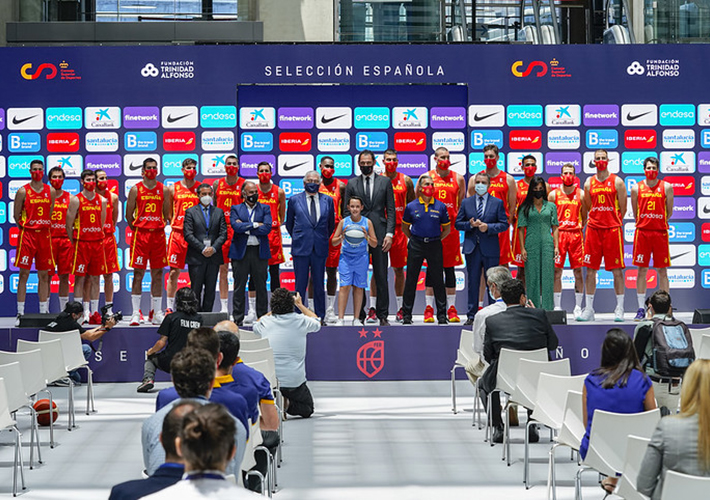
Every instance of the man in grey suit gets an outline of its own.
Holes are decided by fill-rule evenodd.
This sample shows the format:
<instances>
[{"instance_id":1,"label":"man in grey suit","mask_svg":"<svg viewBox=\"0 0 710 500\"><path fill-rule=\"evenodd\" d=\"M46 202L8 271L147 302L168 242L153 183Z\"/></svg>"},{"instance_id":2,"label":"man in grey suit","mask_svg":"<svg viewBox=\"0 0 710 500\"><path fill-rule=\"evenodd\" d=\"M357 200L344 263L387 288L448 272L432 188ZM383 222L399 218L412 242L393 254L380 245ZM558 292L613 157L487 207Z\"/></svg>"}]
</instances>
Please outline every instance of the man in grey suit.
<instances>
[{"instance_id":1,"label":"man in grey suit","mask_svg":"<svg viewBox=\"0 0 710 500\"><path fill-rule=\"evenodd\" d=\"M364 149L358 156L358 163L362 175L355 177L348 182L345 193L345 207L347 207L351 196L356 196L365 202L361 214L372 222L378 242L375 248L369 247L377 293L376 313L381 326L388 326L389 295L388 282L388 263L387 254L391 247L396 224L394 192L389 178L374 173L375 157L374 152ZM360 319L364 321L365 313L364 308L360 314Z\"/></svg>"},{"instance_id":2,"label":"man in grey suit","mask_svg":"<svg viewBox=\"0 0 710 500\"><path fill-rule=\"evenodd\" d=\"M191 283L191 287L201 304L200 311L205 312L211 312L213 307L216 285L220 267L223 263L222 245L227 241L227 228L225 216L223 210L213 205L213 190L209 184L203 183L198 188L197 192L201 203L188 209L185 214L183 234L188 246L186 257Z\"/></svg>"}]
</instances>

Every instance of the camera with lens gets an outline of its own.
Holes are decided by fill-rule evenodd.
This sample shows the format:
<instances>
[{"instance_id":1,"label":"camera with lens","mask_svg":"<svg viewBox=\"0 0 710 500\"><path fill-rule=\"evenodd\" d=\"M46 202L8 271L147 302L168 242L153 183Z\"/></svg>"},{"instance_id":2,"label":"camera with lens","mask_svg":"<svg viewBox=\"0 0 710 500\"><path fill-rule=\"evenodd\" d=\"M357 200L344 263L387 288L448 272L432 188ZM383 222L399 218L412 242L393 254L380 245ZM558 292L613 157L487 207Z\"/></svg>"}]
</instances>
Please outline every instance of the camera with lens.
<instances>
[{"instance_id":1,"label":"camera with lens","mask_svg":"<svg viewBox=\"0 0 710 500\"><path fill-rule=\"evenodd\" d=\"M122 310L114 313L109 313L108 310L113 306L110 304L107 305L105 305L101 308L102 326L105 326L109 320L114 319L116 323L120 322L123 318Z\"/></svg>"}]
</instances>

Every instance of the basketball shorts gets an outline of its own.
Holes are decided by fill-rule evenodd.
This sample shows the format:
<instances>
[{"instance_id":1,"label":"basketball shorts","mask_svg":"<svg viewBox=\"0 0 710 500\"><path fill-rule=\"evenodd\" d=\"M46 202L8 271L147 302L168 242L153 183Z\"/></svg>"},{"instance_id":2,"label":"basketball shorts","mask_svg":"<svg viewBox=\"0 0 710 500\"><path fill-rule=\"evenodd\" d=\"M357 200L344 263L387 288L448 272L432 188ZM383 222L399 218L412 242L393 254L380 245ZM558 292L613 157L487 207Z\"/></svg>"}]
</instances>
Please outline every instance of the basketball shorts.
<instances>
[{"instance_id":1,"label":"basketball shorts","mask_svg":"<svg viewBox=\"0 0 710 500\"><path fill-rule=\"evenodd\" d=\"M333 234L329 239L329 247L328 256L326 260L326 268L336 268L339 266L342 244L335 246L331 245Z\"/></svg>"},{"instance_id":2,"label":"basketball shorts","mask_svg":"<svg viewBox=\"0 0 710 500\"><path fill-rule=\"evenodd\" d=\"M227 239L222 247L223 257L223 264L227 264L230 262L229 255L229 251L231 247L232 240L234 232L228 220L227 221Z\"/></svg>"},{"instance_id":3,"label":"basketball shorts","mask_svg":"<svg viewBox=\"0 0 710 500\"><path fill-rule=\"evenodd\" d=\"M499 265L506 265L513 261L513 257L511 249L511 243L510 234L508 229L507 229L499 234L499 240L500 252Z\"/></svg>"},{"instance_id":4,"label":"basketball shorts","mask_svg":"<svg viewBox=\"0 0 710 500\"><path fill-rule=\"evenodd\" d=\"M149 264L151 269L157 269L167 267L165 236L163 228L152 230L137 228L134 232L131 250L131 267L137 269L146 269Z\"/></svg>"},{"instance_id":5,"label":"basketball shorts","mask_svg":"<svg viewBox=\"0 0 710 500\"><path fill-rule=\"evenodd\" d=\"M167 251L167 261L170 268L183 269L185 268L185 263L188 245L186 241L182 230L173 229L169 237Z\"/></svg>"},{"instance_id":6,"label":"basketball shorts","mask_svg":"<svg viewBox=\"0 0 710 500\"><path fill-rule=\"evenodd\" d=\"M113 234L105 236L103 245L104 249L106 264L106 274L117 272L120 270L118 259L118 253L116 241L115 236Z\"/></svg>"},{"instance_id":7,"label":"basketball shorts","mask_svg":"<svg viewBox=\"0 0 710 500\"><path fill-rule=\"evenodd\" d=\"M74 260L72 274L79 276L89 275L92 276L98 276L106 274L105 254L103 248L103 240L76 240L74 248Z\"/></svg>"},{"instance_id":8,"label":"basketball shorts","mask_svg":"<svg viewBox=\"0 0 710 500\"><path fill-rule=\"evenodd\" d=\"M341 254L338 269L339 270L340 286L354 286L363 289L367 287L367 282L369 255L365 253L361 255L354 255Z\"/></svg>"},{"instance_id":9,"label":"basketball shorts","mask_svg":"<svg viewBox=\"0 0 710 500\"><path fill-rule=\"evenodd\" d=\"M584 243L581 230L577 231L559 231L559 254L555 262L555 267L562 269L565 263L566 257L569 256L570 268L574 269L582 267L584 262Z\"/></svg>"},{"instance_id":10,"label":"basketball shorts","mask_svg":"<svg viewBox=\"0 0 710 500\"><path fill-rule=\"evenodd\" d=\"M54 269L55 265L52 250L50 231L49 228L41 229L28 229L22 228L19 236L15 262L16 267L23 269L30 270L34 261L36 271L49 271Z\"/></svg>"},{"instance_id":11,"label":"basketball shorts","mask_svg":"<svg viewBox=\"0 0 710 500\"><path fill-rule=\"evenodd\" d=\"M269 232L268 237L271 255L270 259L268 261L269 266L273 265L277 265L285 262L285 261L282 243L281 229L280 226L276 226Z\"/></svg>"},{"instance_id":12,"label":"basketball shorts","mask_svg":"<svg viewBox=\"0 0 710 500\"><path fill-rule=\"evenodd\" d=\"M665 268L670 266L669 243L668 230L642 230L637 229L634 236L633 255L633 265L640 267L651 267L651 257L653 257L653 267L658 268Z\"/></svg>"},{"instance_id":13,"label":"basketball shorts","mask_svg":"<svg viewBox=\"0 0 710 500\"><path fill-rule=\"evenodd\" d=\"M583 261L585 267L599 270L603 256L606 271L625 267L623 257L622 227L602 228L596 228L588 226L586 230Z\"/></svg>"},{"instance_id":14,"label":"basketball shorts","mask_svg":"<svg viewBox=\"0 0 710 500\"><path fill-rule=\"evenodd\" d=\"M460 241L459 231L452 227L451 233L446 238L442 240L443 258L443 268L449 268L454 267L462 264L461 248Z\"/></svg>"},{"instance_id":15,"label":"basketball shorts","mask_svg":"<svg viewBox=\"0 0 710 500\"><path fill-rule=\"evenodd\" d=\"M392 245L389 254L390 267L395 268L402 268L406 266L407 260L407 252L408 240L401 229L396 229L394 235Z\"/></svg>"},{"instance_id":16,"label":"basketball shorts","mask_svg":"<svg viewBox=\"0 0 710 500\"><path fill-rule=\"evenodd\" d=\"M56 274L61 275L69 274L72 272L74 248L69 239L65 237L52 237L52 254L55 260L56 268Z\"/></svg>"}]
</instances>

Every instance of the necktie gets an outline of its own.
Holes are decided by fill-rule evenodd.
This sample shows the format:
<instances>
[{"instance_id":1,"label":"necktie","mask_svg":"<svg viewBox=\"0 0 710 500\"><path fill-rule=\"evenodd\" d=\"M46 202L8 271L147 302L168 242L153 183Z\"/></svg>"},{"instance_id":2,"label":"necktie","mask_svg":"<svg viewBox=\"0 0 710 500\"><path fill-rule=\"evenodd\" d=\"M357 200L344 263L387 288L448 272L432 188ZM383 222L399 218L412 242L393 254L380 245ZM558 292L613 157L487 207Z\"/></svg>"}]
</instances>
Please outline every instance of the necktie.
<instances>
[{"instance_id":1,"label":"necktie","mask_svg":"<svg viewBox=\"0 0 710 500\"><path fill-rule=\"evenodd\" d=\"M205 207L203 210L203 215L205 222L206 228L209 229L209 222L210 216L209 211L209 207Z\"/></svg>"},{"instance_id":2,"label":"necktie","mask_svg":"<svg viewBox=\"0 0 710 500\"><path fill-rule=\"evenodd\" d=\"M311 220L314 226L317 224L317 216L315 200L315 196L310 196L310 212Z\"/></svg>"},{"instance_id":3,"label":"necktie","mask_svg":"<svg viewBox=\"0 0 710 500\"><path fill-rule=\"evenodd\" d=\"M370 177L368 176L369 177L365 177L365 193L367 201L369 202L371 201L370 182Z\"/></svg>"},{"instance_id":4,"label":"necktie","mask_svg":"<svg viewBox=\"0 0 710 500\"><path fill-rule=\"evenodd\" d=\"M483 197L479 196L478 198L477 213L477 219L482 219L483 215Z\"/></svg>"}]
</instances>

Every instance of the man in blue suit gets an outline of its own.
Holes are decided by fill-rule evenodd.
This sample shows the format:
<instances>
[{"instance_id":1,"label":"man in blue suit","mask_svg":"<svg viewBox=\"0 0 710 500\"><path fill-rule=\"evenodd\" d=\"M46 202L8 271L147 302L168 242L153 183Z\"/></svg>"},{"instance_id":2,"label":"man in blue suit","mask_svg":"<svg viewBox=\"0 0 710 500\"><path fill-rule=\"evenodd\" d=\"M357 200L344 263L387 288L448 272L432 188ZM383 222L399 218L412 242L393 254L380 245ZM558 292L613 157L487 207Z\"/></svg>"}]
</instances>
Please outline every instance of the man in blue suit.
<instances>
[{"instance_id":1,"label":"man in blue suit","mask_svg":"<svg viewBox=\"0 0 710 500\"><path fill-rule=\"evenodd\" d=\"M270 210L268 206L258 203L258 188L254 182L248 181L242 185L242 195L244 200L242 204L232 205L230 213L230 223L234 231L234 235L229 253L232 265L234 279L233 310L234 321L238 326L242 326L245 314L245 291L247 282L250 277L256 293L256 307L257 319L268 312L268 300L266 284L270 251L268 235L272 228L272 219Z\"/></svg>"},{"instance_id":2,"label":"man in blue suit","mask_svg":"<svg viewBox=\"0 0 710 500\"><path fill-rule=\"evenodd\" d=\"M466 258L468 278L468 308L466 325L472 325L476 313L478 309L479 295L479 286L482 270L484 274L489 268L497 266L499 262L499 243L498 234L508 229L508 224L504 206L502 201L488 194L490 179L486 173L478 173L475 177L475 194L462 202L457 217L455 225L456 229L465 233L463 252Z\"/></svg>"},{"instance_id":3,"label":"man in blue suit","mask_svg":"<svg viewBox=\"0 0 710 500\"><path fill-rule=\"evenodd\" d=\"M304 178L304 191L291 197L288 203L286 219L286 227L292 238L292 247L291 252L294 264L295 286L307 307L307 291L309 276L312 278L315 314L323 321L325 314L326 305L324 284L325 266L329 250L329 239L335 227L335 213L333 199L329 196L318 193L321 181L319 173L315 171L309 171Z\"/></svg>"}]
</instances>

